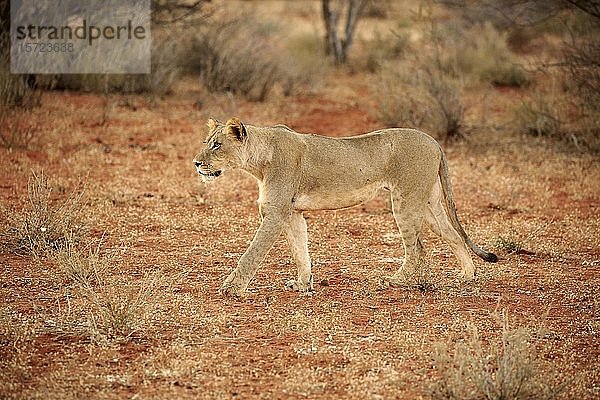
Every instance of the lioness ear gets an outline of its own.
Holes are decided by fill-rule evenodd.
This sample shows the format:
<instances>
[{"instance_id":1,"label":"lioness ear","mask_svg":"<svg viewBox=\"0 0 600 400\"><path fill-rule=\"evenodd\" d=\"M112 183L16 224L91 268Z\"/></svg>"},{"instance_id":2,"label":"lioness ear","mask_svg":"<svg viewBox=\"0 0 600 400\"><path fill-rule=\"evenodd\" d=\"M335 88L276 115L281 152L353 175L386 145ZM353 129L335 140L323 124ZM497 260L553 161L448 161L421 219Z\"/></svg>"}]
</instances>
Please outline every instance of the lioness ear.
<instances>
[{"instance_id":1,"label":"lioness ear","mask_svg":"<svg viewBox=\"0 0 600 400\"><path fill-rule=\"evenodd\" d=\"M247 136L247 132L245 127L242 123L238 118L234 117L227 121L226 126L226 132L227 132L234 136L237 140L241 141L245 140Z\"/></svg>"},{"instance_id":2,"label":"lioness ear","mask_svg":"<svg viewBox=\"0 0 600 400\"><path fill-rule=\"evenodd\" d=\"M213 118L209 118L207 122L207 125L209 129L209 132L212 132L218 126L219 122Z\"/></svg>"}]
</instances>

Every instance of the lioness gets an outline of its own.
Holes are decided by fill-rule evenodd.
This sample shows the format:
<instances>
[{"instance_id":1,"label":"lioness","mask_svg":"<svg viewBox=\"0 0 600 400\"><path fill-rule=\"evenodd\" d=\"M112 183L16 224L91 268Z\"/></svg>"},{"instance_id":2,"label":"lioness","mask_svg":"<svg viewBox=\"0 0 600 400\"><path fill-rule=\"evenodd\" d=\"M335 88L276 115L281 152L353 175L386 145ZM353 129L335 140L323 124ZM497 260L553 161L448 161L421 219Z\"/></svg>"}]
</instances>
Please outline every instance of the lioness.
<instances>
[{"instance_id":1,"label":"lioness","mask_svg":"<svg viewBox=\"0 0 600 400\"><path fill-rule=\"evenodd\" d=\"M497 262L496 255L482 250L472 242L459 223L453 199L446 158L438 143L431 136L414 129L386 129L348 138L333 138L298 133L283 125L260 127L243 124L238 118L232 118L224 124L214 119L208 119L209 134L204 143L206 147L193 158L196 170L204 182L214 181L228 169L240 168L256 178L259 188L259 211L263 220L249 247L239 260L237 268L226 278L220 289L221 293L242 296L262 261L282 231L286 234L293 258L298 266L297 278L286 283L286 287L303 292L313 290L313 280L307 242L307 224L301 212L311 210L330 210L350 207L371 199L380 189L385 188L391 193L393 215L402 237L405 254L402 265L395 274L384 279L392 285L402 284L416 269L422 249L420 238L423 219L430 228L448 242L462 267L462 276L467 280L473 280L475 271L468 247L487 262Z\"/></svg>"}]
</instances>

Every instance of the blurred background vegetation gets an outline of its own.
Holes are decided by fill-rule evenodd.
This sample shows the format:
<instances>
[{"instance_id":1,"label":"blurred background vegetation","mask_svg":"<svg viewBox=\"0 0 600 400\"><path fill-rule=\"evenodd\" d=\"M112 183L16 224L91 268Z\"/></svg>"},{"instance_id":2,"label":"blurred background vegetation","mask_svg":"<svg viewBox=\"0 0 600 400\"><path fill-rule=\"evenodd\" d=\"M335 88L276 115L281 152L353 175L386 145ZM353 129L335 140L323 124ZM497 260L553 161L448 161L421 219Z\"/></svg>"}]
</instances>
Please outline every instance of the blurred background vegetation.
<instances>
[{"instance_id":1,"label":"blurred background vegetation","mask_svg":"<svg viewBox=\"0 0 600 400\"><path fill-rule=\"evenodd\" d=\"M153 36L152 73L148 75L67 74L63 75L10 75L9 44L10 1L2 0L0 4L0 89L2 141L25 147L29 139L13 135L18 129L29 130L16 115L40 104L40 92L51 90L67 90L111 94L144 94L157 101L169 95L178 79L192 77L204 91L227 93L246 100L264 102L278 96L292 96L314 93L334 79L338 70L366 75L375 104L374 114L383 126L414 126L426 129L443 139L459 139L466 134L465 113L469 111L463 97L489 86L515 91L514 112L505 122L520 133L569 140L581 148L597 151L600 134L600 2L596 0L499 0L449 0L404 2L389 0L321 0L283 3L284 12L303 24L291 24L278 13L268 14L259 11L259 1L153 0Z\"/></svg>"}]
</instances>

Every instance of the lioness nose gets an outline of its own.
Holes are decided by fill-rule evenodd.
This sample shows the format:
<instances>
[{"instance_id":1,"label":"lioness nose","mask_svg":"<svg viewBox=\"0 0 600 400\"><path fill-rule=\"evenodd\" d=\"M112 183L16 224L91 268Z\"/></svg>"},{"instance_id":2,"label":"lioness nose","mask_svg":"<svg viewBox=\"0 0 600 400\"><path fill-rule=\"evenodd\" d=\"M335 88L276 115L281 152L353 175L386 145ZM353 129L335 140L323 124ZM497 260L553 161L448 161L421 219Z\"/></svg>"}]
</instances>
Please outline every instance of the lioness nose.
<instances>
[{"instance_id":1,"label":"lioness nose","mask_svg":"<svg viewBox=\"0 0 600 400\"><path fill-rule=\"evenodd\" d=\"M199 167L203 164L201 162L195 161L194 160L194 165L197 167Z\"/></svg>"}]
</instances>

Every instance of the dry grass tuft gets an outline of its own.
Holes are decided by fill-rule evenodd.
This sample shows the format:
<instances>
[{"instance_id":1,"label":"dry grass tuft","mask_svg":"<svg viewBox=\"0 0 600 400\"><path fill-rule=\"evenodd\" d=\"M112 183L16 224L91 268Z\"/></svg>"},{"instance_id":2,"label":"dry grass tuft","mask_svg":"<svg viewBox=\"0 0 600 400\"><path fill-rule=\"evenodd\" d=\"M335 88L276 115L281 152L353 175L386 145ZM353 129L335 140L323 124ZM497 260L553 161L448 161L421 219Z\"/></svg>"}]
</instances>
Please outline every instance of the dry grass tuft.
<instances>
[{"instance_id":1,"label":"dry grass tuft","mask_svg":"<svg viewBox=\"0 0 600 400\"><path fill-rule=\"evenodd\" d=\"M469 324L465 341L457 344L453 352L449 349L447 344L439 344L435 356L435 365L439 372L441 378L432 388L433 399L479 399L483 398L491 400L542 399L553 399L564 389L564 384L554 384L552 379L538 367L530 333L524 328L510 328L507 314L503 313L500 323L501 327L500 337L495 341L491 341L489 345L481 338L477 329L474 325Z\"/></svg>"},{"instance_id":2,"label":"dry grass tuft","mask_svg":"<svg viewBox=\"0 0 600 400\"><path fill-rule=\"evenodd\" d=\"M397 68L389 68L383 71L381 79L377 86L377 91L382 94L376 97L378 119L388 126L406 126L425 129L444 140L459 138L463 135L464 113L461 90L459 83L432 65L423 64L416 68L411 67L407 69ZM388 93L390 87L401 89Z\"/></svg>"},{"instance_id":3,"label":"dry grass tuft","mask_svg":"<svg viewBox=\"0 0 600 400\"><path fill-rule=\"evenodd\" d=\"M531 99L523 101L515 110L515 120L517 125L517 129L521 132L535 136L541 136L558 137L561 130L562 123L559 114L558 108L555 103L552 96L539 92L534 94Z\"/></svg>"},{"instance_id":4,"label":"dry grass tuft","mask_svg":"<svg viewBox=\"0 0 600 400\"><path fill-rule=\"evenodd\" d=\"M39 138L40 128L31 121L31 117L27 110L12 108L5 106L0 106L0 146L10 149L22 149L27 148Z\"/></svg>"},{"instance_id":5,"label":"dry grass tuft","mask_svg":"<svg viewBox=\"0 0 600 400\"><path fill-rule=\"evenodd\" d=\"M171 285L172 279L161 269L143 274L141 278L137 279L116 272L125 268L114 254L108 254L101 250L101 243L86 248L86 253L69 244L56 255L55 262L64 275L72 281L72 286L65 287L68 306L57 313L48 325L62 333L86 336L94 343L101 344L126 341L135 336L142 336L151 329L153 317L157 314L160 297L159 290Z\"/></svg>"},{"instance_id":6,"label":"dry grass tuft","mask_svg":"<svg viewBox=\"0 0 600 400\"><path fill-rule=\"evenodd\" d=\"M146 274L137 282L125 279L121 276L107 274L95 271L92 276L96 284L87 283L79 284L78 293L85 301L89 308L87 314L89 334L94 341L101 343L105 342L127 340L135 334L139 334L147 330L156 311L155 297L163 282L162 277L162 269Z\"/></svg>"},{"instance_id":7,"label":"dry grass tuft","mask_svg":"<svg viewBox=\"0 0 600 400\"><path fill-rule=\"evenodd\" d=\"M494 247L498 249L502 250L508 254L513 254L518 252L523 249L523 244L513 237L498 236L498 238L496 239Z\"/></svg>"},{"instance_id":8,"label":"dry grass tuft","mask_svg":"<svg viewBox=\"0 0 600 400\"><path fill-rule=\"evenodd\" d=\"M31 325L23 321L21 317L15 312L7 308L0 309L0 393L5 394L18 392L21 380L28 380L32 378L31 359L31 354L27 348L31 340L35 333ZM7 396L2 398L12 398Z\"/></svg>"},{"instance_id":9,"label":"dry grass tuft","mask_svg":"<svg viewBox=\"0 0 600 400\"><path fill-rule=\"evenodd\" d=\"M267 29L260 31L258 22L252 23L241 23L241 17L230 17L222 20L215 20L208 24L192 40L190 53L185 55L187 62L186 68L193 73L199 73L204 86L211 92L230 92L241 95L250 101L264 101L279 79L280 71L273 55L267 45ZM247 17L253 19L252 14Z\"/></svg>"},{"instance_id":10,"label":"dry grass tuft","mask_svg":"<svg viewBox=\"0 0 600 400\"><path fill-rule=\"evenodd\" d=\"M500 86L525 87L531 82L525 70L518 62L516 57L510 50L506 33L499 33L489 22L477 27L472 30L463 32L456 39L457 46L450 47L452 62L459 69L458 73L475 77L484 82L488 82Z\"/></svg>"},{"instance_id":11,"label":"dry grass tuft","mask_svg":"<svg viewBox=\"0 0 600 400\"><path fill-rule=\"evenodd\" d=\"M68 237L64 245L55 253L55 263L67 278L83 286L88 286L101 274L109 268L111 261L110 257L101 253L101 248L102 240L96 244L92 243L88 244L83 250L80 250L71 237Z\"/></svg>"},{"instance_id":12,"label":"dry grass tuft","mask_svg":"<svg viewBox=\"0 0 600 400\"><path fill-rule=\"evenodd\" d=\"M0 234L3 244L8 250L19 254L39 256L46 256L73 241L80 241L87 233L88 229L83 221L84 195L83 190L75 191L62 200L52 198L52 188L47 177L43 172L33 173L27 185L29 205L20 213L4 210L7 226Z\"/></svg>"}]
</instances>

